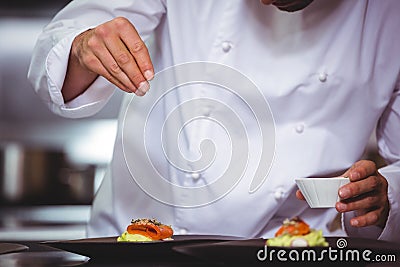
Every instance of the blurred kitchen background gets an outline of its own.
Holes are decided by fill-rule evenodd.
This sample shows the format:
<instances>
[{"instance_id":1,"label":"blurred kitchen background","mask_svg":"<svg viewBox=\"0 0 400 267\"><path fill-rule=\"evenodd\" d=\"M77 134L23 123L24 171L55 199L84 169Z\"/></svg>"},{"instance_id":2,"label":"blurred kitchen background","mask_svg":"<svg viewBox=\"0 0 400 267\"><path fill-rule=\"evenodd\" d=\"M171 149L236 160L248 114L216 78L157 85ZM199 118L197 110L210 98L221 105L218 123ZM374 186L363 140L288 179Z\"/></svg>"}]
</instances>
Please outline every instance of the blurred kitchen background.
<instances>
[{"instance_id":1,"label":"blurred kitchen background","mask_svg":"<svg viewBox=\"0 0 400 267\"><path fill-rule=\"evenodd\" d=\"M91 118L74 120L62 118L52 114L36 95L26 78L32 51L38 35L54 14L69 2L69 0L16 0L8 1L0 1L0 240L17 240L21 239L46 240L84 238L85 232L85 224L89 217L90 205L103 176L107 164L111 158L116 129L116 119L120 104L122 93L117 91L103 111Z\"/></svg>"},{"instance_id":2,"label":"blurred kitchen background","mask_svg":"<svg viewBox=\"0 0 400 267\"><path fill-rule=\"evenodd\" d=\"M123 93L118 90L104 109L94 117L74 120L61 118L51 113L35 94L26 78L31 55L37 36L57 11L67 4L70 0L2 0L0 4L0 240L52 240L84 238L85 232L85 224L89 217L90 207L95 193L103 177L106 166L111 158L117 123L116 119ZM379 164L383 164L377 156L375 140L371 136L371 141L366 151L366 158L377 159Z\"/></svg>"}]
</instances>

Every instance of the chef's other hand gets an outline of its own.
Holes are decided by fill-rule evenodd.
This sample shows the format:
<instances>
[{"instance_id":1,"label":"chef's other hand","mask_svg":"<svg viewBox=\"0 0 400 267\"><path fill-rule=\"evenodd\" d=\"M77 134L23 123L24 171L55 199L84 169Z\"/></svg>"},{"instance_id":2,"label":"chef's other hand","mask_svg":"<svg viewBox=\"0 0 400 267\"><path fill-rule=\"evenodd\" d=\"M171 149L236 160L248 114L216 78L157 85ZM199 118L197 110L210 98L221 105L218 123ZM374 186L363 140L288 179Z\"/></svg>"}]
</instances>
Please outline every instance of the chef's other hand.
<instances>
[{"instance_id":1,"label":"chef's other hand","mask_svg":"<svg viewBox=\"0 0 400 267\"><path fill-rule=\"evenodd\" d=\"M372 225L376 225L383 228L386 223L389 211L388 188L388 184L386 180L378 171L374 162L366 160L362 160L357 162L348 170L342 175L349 178L351 182L341 187L338 192L341 199L342 200L336 203L336 209L340 212L356 211L356 216L350 220L351 225L355 227L362 227ZM301 200L306 200L299 189L296 192L296 197Z\"/></svg>"},{"instance_id":2,"label":"chef's other hand","mask_svg":"<svg viewBox=\"0 0 400 267\"><path fill-rule=\"evenodd\" d=\"M357 162L348 170L342 175L349 178L351 182L341 187L338 192L341 201L336 203L336 209L340 212L356 211L356 216L350 220L351 225L355 227L361 227L373 225L379 226L382 228L385 226L389 212L388 187L387 180L378 172L374 162L367 160L362 160Z\"/></svg>"},{"instance_id":3,"label":"chef's other hand","mask_svg":"<svg viewBox=\"0 0 400 267\"><path fill-rule=\"evenodd\" d=\"M152 79L154 75L154 71L148 50L135 28L128 19L122 17L118 17L96 27L83 32L74 39L71 50L69 68L78 65L78 69L86 70L88 75L87 87L98 75L102 76L122 90L128 92L133 92L142 97L148 90L150 86L148 80ZM76 97L76 94L66 97L63 91L64 99L67 100ZM71 78L77 79L76 75Z\"/></svg>"},{"instance_id":4,"label":"chef's other hand","mask_svg":"<svg viewBox=\"0 0 400 267\"><path fill-rule=\"evenodd\" d=\"M309 5L313 0L261 0L262 3L267 5L271 4L275 6L279 9L283 11L292 12L298 11L303 9Z\"/></svg>"}]
</instances>

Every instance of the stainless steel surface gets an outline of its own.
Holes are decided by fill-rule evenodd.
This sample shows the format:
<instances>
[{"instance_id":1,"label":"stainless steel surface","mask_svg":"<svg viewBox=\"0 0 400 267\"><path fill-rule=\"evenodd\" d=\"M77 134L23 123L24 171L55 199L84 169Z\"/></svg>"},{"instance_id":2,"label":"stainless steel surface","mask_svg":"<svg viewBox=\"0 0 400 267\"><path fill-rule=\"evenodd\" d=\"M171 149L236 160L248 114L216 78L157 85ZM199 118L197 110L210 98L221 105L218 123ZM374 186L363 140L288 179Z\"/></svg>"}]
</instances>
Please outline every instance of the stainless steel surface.
<instances>
[{"instance_id":1,"label":"stainless steel surface","mask_svg":"<svg viewBox=\"0 0 400 267\"><path fill-rule=\"evenodd\" d=\"M4 37L0 44L0 141L9 141L63 149L67 146L75 145L82 140L92 140L93 147L104 145L113 144L114 139L113 134L106 136L110 131L106 130L95 132L101 129L97 126L104 121L115 121L118 113L123 94L120 90L117 90L104 109L92 117L76 120L63 118L52 113L35 93L27 78L27 74L33 49L38 36L53 14L44 14L32 17L13 12L14 9L24 11L23 5L19 6L10 3L10 13L6 16L0 14L0 36ZM30 12L34 12L36 4L61 7L69 1L63 0L49 1L32 4ZM7 4L1 7L3 12L7 11ZM82 150L82 154L87 155L86 151ZM85 144L84 149L89 147ZM99 160L95 155L94 159Z\"/></svg>"},{"instance_id":2,"label":"stainless steel surface","mask_svg":"<svg viewBox=\"0 0 400 267\"><path fill-rule=\"evenodd\" d=\"M116 120L123 94L118 89L103 110L93 117L74 120L60 117L51 112L35 93L27 79L27 73L33 49L37 38L43 28L57 11L71 0L42 0L38 1L16 0L0 2L0 56L0 236L0 240L59 240L83 238L86 236L86 224L89 217L91 200L101 181L107 165L111 158L116 131ZM16 264L13 258L7 264Z\"/></svg>"},{"instance_id":3,"label":"stainless steel surface","mask_svg":"<svg viewBox=\"0 0 400 267\"><path fill-rule=\"evenodd\" d=\"M34 121L39 124L49 121L60 121L67 124L72 120L59 117L51 112L35 93L27 78L27 74L33 49L37 39L44 26L50 21L50 17L0 17L0 35L3 39L0 43L0 121L14 122L25 122ZM117 90L108 103L99 113L92 117L83 120L106 119L115 119L119 111L120 102L123 95L122 91Z\"/></svg>"},{"instance_id":4,"label":"stainless steel surface","mask_svg":"<svg viewBox=\"0 0 400 267\"><path fill-rule=\"evenodd\" d=\"M103 110L93 117L76 120L67 119L57 116L51 112L35 93L27 79L27 73L33 48L37 38L42 29L50 20L52 14L43 14L39 16L22 16L23 8L17 5L5 5L0 14L0 36L7 36L0 44L0 143L4 146L0 155L0 202L15 202L28 195L37 202L37 195L48 197L53 191L55 196L63 196L56 190L64 186L64 195L72 193L82 201L87 202L92 196L98 184L98 167L102 168L110 161L116 132L116 119L123 93L117 91ZM46 1L53 8L57 5L61 8L67 1L60 1L56 2ZM62 153L70 164L58 164L62 159ZM94 171L97 179L94 183L92 177L82 180L83 176L93 176ZM48 186L53 187L47 191L42 190ZM53 170L56 165L60 166L57 170ZM51 185L50 181L58 181Z\"/></svg>"},{"instance_id":5,"label":"stainless steel surface","mask_svg":"<svg viewBox=\"0 0 400 267\"><path fill-rule=\"evenodd\" d=\"M72 0L38 0L34 1L28 0L15 0L11 1L0 1L0 16L17 16L32 17L34 16L39 17L46 16L51 16L55 14L58 10L70 2Z\"/></svg>"},{"instance_id":6,"label":"stainless steel surface","mask_svg":"<svg viewBox=\"0 0 400 267\"><path fill-rule=\"evenodd\" d=\"M0 240L16 241L23 240L37 241L56 240L65 240L80 239L86 237L86 226L80 224L72 225L59 225L61 226L53 225L33 226L29 226L17 228L0 228Z\"/></svg>"},{"instance_id":7,"label":"stainless steel surface","mask_svg":"<svg viewBox=\"0 0 400 267\"><path fill-rule=\"evenodd\" d=\"M3 203L38 204L90 204L94 194L95 165L79 165L71 164L63 151L45 149L40 147L30 147L15 143L4 143L0 145L1 162L0 160L0 196Z\"/></svg>"},{"instance_id":8,"label":"stainless steel surface","mask_svg":"<svg viewBox=\"0 0 400 267\"><path fill-rule=\"evenodd\" d=\"M90 205L54 205L50 206L16 206L0 207L0 240L39 240L43 241L48 240L64 240L84 238L86 235L86 225L89 219L90 213Z\"/></svg>"},{"instance_id":9,"label":"stainless steel surface","mask_svg":"<svg viewBox=\"0 0 400 267\"><path fill-rule=\"evenodd\" d=\"M15 143L39 147L46 149L64 151L70 161L78 163L99 165L108 163L111 159L113 147L117 129L117 119L97 119L95 120L70 120L66 122L60 121L45 121L39 122L33 121L29 121L22 123L17 121L11 122L0 121L0 143L10 142Z\"/></svg>"}]
</instances>

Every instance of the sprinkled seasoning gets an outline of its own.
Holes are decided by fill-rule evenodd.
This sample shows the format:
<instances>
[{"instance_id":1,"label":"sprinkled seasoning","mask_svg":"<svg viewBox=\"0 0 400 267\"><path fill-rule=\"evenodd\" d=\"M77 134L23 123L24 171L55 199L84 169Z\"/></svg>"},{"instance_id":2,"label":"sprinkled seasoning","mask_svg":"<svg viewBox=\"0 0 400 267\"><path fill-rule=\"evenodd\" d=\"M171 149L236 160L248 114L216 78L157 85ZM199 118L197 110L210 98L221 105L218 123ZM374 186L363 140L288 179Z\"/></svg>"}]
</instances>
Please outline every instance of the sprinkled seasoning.
<instances>
[{"instance_id":1,"label":"sprinkled seasoning","mask_svg":"<svg viewBox=\"0 0 400 267\"><path fill-rule=\"evenodd\" d=\"M155 225L160 226L161 224L160 222L153 218L154 219L150 219L142 218L140 219L132 219L131 224L134 224L145 225L150 223Z\"/></svg>"}]
</instances>

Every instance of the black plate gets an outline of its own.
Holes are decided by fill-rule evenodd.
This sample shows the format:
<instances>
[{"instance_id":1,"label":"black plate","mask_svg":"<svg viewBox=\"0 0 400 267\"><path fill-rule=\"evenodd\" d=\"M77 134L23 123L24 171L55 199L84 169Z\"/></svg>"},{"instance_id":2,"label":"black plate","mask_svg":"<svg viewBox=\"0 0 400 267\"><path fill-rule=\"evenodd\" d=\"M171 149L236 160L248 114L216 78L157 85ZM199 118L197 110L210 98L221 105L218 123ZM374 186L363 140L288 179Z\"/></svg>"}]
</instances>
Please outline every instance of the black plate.
<instances>
[{"instance_id":1,"label":"black plate","mask_svg":"<svg viewBox=\"0 0 400 267\"><path fill-rule=\"evenodd\" d=\"M44 245L89 257L91 261L97 260L102 261L110 261L114 262L119 261L135 261L152 262L172 260L177 261L186 261L189 257L188 255L179 253L173 250L172 248L179 245L200 244L211 243L213 244L230 240L240 240L236 237L205 235L179 235L173 236L173 240L163 241L141 242L117 242L117 237L92 238L60 241L48 241L40 243Z\"/></svg>"},{"instance_id":2,"label":"black plate","mask_svg":"<svg viewBox=\"0 0 400 267\"><path fill-rule=\"evenodd\" d=\"M180 253L192 256L211 263L218 263L232 265L264 265L296 266L302 265L311 266L324 266L328 265L345 266L376 266L372 264L379 263L374 259L377 254L386 258L386 265L390 259L389 266L400 266L400 244L375 240L355 238L326 237L330 247L283 248L285 247L265 247L266 239L256 239L229 241L225 242L201 244L192 244L175 246L173 249ZM280 258L277 257L280 252ZM363 258L363 251L365 257Z\"/></svg>"},{"instance_id":3,"label":"black plate","mask_svg":"<svg viewBox=\"0 0 400 267\"><path fill-rule=\"evenodd\" d=\"M11 243L1 243L0 241L0 254L4 254L8 253L19 252L24 251L29 249L30 248L26 246L21 244Z\"/></svg>"}]
</instances>

